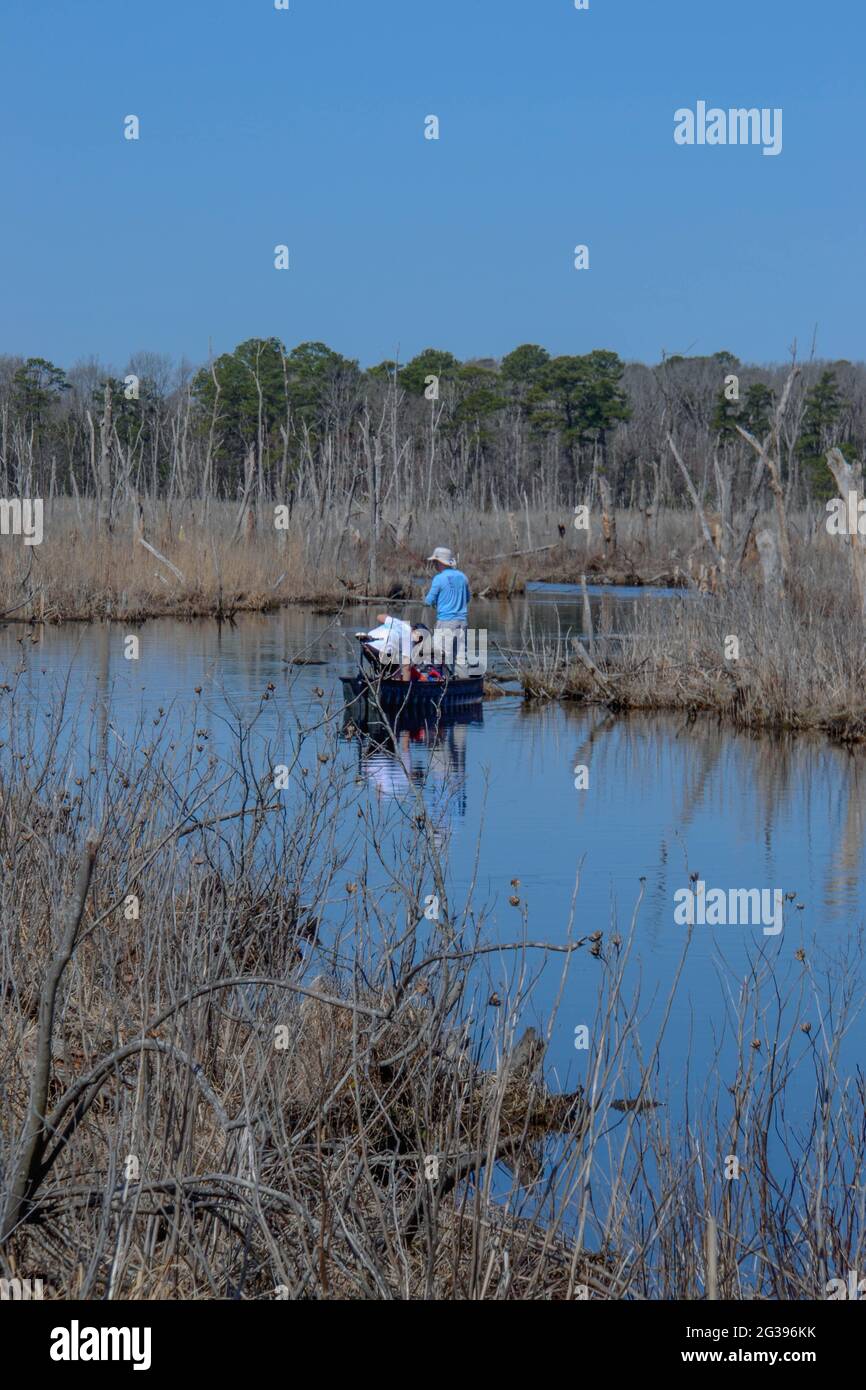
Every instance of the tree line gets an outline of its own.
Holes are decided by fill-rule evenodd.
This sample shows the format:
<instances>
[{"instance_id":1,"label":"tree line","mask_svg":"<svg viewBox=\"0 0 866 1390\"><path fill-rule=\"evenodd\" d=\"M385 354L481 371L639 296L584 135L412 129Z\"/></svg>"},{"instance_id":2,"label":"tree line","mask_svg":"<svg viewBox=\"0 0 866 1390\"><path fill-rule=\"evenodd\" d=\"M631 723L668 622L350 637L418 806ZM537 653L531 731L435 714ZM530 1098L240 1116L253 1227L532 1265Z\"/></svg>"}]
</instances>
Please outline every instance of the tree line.
<instances>
[{"instance_id":1,"label":"tree line","mask_svg":"<svg viewBox=\"0 0 866 1390\"><path fill-rule=\"evenodd\" d=\"M667 446L673 438L702 498L717 490L720 478L735 505L748 495L754 457L742 430L759 439L769 432L790 367L745 365L726 350L707 356L668 356L656 365L626 364L610 349L555 357L538 344L522 344L502 358L461 360L446 350L428 348L404 364L390 359L365 369L322 342L305 342L291 349L275 337L249 340L198 368L155 353L137 353L120 373L89 359L66 369L43 358L0 357L0 485L4 495L96 497L110 527L127 499L239 499L327 508L366 501L374 518L385 508L399 512L454 501L481 510L527 506L557 509L593 498L600 486L620 506L654 507L688 502L686 486ZM825 499L836 491L824 458L836 446L846 458L862 457L866 436L866 368L862 363L812 361L802 364L791 389L778 442L779 469L789 506Z\"/></svg>"}]
</instances>

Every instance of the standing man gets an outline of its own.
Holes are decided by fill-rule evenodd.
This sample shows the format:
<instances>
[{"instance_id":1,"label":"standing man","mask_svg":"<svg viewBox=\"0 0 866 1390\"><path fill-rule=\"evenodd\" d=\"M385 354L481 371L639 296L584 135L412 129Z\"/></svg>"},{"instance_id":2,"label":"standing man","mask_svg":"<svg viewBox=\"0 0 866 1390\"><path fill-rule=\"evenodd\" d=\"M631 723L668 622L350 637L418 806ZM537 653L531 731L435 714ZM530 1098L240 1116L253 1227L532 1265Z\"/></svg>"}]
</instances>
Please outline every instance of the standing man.
<instances>
[{"instance_id":1,"label":"standing man","mask_svg":"<svg viewBox=\"0 0 866 1390\"><path fill-rule=\"evenodd\" d=\"M436 608L436 622L433 635L434 653L440 651L444 660L457 666L465 666L466 656L466 637L468 621L468 606L471 596L468 580L464 574L457 569L453 552L446 547L437 547L428 559L437 570L423 603Z\"/></svg>"}]
</instances>

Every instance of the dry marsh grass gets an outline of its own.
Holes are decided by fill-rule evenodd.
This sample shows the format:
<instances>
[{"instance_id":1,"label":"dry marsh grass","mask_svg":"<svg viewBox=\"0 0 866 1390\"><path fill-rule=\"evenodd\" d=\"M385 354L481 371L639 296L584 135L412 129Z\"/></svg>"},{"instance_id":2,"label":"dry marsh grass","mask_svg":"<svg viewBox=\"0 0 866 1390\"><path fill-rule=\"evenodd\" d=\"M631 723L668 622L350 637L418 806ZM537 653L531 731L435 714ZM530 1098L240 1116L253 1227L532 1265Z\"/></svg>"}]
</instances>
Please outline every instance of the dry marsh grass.
<instances>
[{"instance_id":1,"label":"dry marsh grass","mask_svg":"<svg viewBox=\"0 0 866 1390\"><path fill-rule=\"evenodd\" d=\"M566 698L599 701L617 709L712 711L750 729L818 729L840 738L858 740L866 736L866 636L844 555L826 545L797 553L796 577L786 598L774 598L754 579L746 578L717 595L692 593L668 603L640 600L616 632L562 632L556 640L535 640L513 658L528 699ZM591 667L575 648L576 638L592 661Z\"/></svg>"},{"instance_id":2,"label":"dry marsh grass","mask_svg":"<svg viewBox=\"0 0 866 1390\"><path fill-rule=\"evenodd\" d=\"M237 508L228 503L147 505L144 516L146 541L159 552L159 558L139 544L131 518L118 518L110 535L99 532L96 505L59 497L46 505L42 545L27 547L15 536L0 537L0 613L20 621L100 620L109 617L137 620L161 616L192 618L266 611L294 601L343 600L362 594L407 593L410 581L429 572L425 559L435 545L450 544L458 553L476 594L503 595L521 592L529 579L579 580L581 572L602 573L621 581L676 579L677 558L691 531L689 517L670 512L656 542L628 541L635 520L624 513L619 526L627 547L611 569L599 540L573 530L568 514L532 512L523 519L508 513L483 514L439 507L399 535L396 523L383 522L372 562L369 537L337 515L297 507L287 531L275 529L273 507L249 513L255 524L237 529Z\"/></svg>"},{"instance_id":3,"label":"dry marsh grass","mask_svg":"<svg viewBox=\"0 0 866 1390\"><path fill-rule=\"evenodd\" d=\"M310 752L315 729L299 728L280 745L292 773L291 794L275 794L255 726L238 722L232 752L196 754L191 736L140 729L133 754L114 755L94 729L73 747L60 736L65 714L58 706L30 742L14 719L2 731L8 754L0 784L0 1173L3 1274L44 1278L53 1298L497 1299L817 1297L835 1271L862 1266L864 1084L841 1073L838 1047L858 1002L856 961L822 979L807 960L783 972L760 951L733 1007L734 1056L718 1060L682 1121L668 1103L683 1080L664 1063L666 1020L655 1038L643 1035L640 1001L624 983L640 918L586 945L570 921L538 939L522 906L515 940L503 942L470 899L453 900L436 838L422 809L385 825L329 747L324 762ZM561 1093L544 1064L557 1010L517 1039L516 1020L532 1016L536 969L544 960L561 970L560 997L571 969L595 973L598 998L581 1085ZM833 1026L807 1035L799 1023L817 991ZM745 1180L725 1181L725 1155L738 1154ZM805 1111L785 1108L793 1084L812 1097ZM430 885L441 899L438 923L424 919ZM714 1213L715 1249L707 1250L708 1213ZM781 1135L782 1154L768 1152L768 1134Z\"/></svg>"}]
</instances>

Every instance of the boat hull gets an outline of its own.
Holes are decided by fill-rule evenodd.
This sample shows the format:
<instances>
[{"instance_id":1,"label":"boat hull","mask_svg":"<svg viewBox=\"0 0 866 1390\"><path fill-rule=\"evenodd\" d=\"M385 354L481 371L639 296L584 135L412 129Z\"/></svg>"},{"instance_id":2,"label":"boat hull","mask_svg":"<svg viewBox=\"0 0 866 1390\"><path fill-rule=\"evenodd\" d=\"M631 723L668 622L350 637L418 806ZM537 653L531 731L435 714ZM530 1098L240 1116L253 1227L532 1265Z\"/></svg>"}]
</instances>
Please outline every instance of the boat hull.
<instances>
[{"instance_id":1,"label":"boat hull","mask_svg":"<svg viewBox=\"0 0 866 1390\"><path fill-rule=\"evenodd\" d=\"M484 676L480 675L461 680L453 680L442 682L405 681L382 679L373 681L360 674L341 677L345 702L363 701L378 706L387 712L451 711L479 704L483 698Z\"/></svg>"}]
</instances>

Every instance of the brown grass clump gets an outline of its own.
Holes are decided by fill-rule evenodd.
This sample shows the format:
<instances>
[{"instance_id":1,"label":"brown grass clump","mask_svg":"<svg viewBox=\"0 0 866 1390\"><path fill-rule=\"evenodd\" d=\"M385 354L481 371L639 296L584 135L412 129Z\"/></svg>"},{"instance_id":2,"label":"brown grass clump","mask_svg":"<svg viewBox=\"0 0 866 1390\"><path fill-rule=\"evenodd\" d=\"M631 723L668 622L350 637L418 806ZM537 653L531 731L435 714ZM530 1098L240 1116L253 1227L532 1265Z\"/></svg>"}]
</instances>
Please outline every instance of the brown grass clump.
<instances>
[{"instance_id":1,"label":"brown grass clump","mask_svg":"<svg viewBox=\"0 0 866 1390\"><path fill-rule=\"evenodd\" d=\"M476 594L505 597L522 593L530 579L578 582L582 573L624 582L675 577L682 535L690 521L672 512L654 544L628 538L637 521L624 513L619 526L627 551L609 565L597 545L588 546L572 528L560 539L555 515L536 512L530 518L530 545L514 534L506 516L440 508L429 511L404 535L393 525L384 525L374 547L366 530L344 525L344 513L298 505L286 530L276 530L273 504L264 504L248 513L252 523L237 530L237 506L219 501L148 503L142 514L145 538L157 555L140 544L138 522L126 513L115 517L111 532L100 530L95 503L59 497L45 504L43 542L30 548L14 537L0 538L0 613L21 621L85 621L116 617L139 622L151 617L229 617L236 612L265 612L295 601L342 603L363 596L419 597L430 574L425 559L435 544L449 544L454 548Z\"/></svg>"},{"instance_id":2,"label":"brown grass clump","mask_svg":"<svg viewBox=\"0 0 866 1390\"><path fill-rule=\"evenodd\" d=\"M60 747L61 705L43 736L27 742L13 716L0 730L9 755L0 783L0 1256L5 1276L43 1278L54 1298L536 1299L704 1297L706 1212L717 1214L720 1297L811 1297L832 1269L858 1267L863 1254L856 1193L862 1190L864 1091L839 1074L835 1045L802 1032L803 1002L827 987L804 958L788 983L770 960L757 960L735 1009L736 1062L714 1070L683 1133L670 1120L658 1040L641 1037L641 1002L625 979L641 902L628 932L575 937L573 920L532 941L525 915L515 940L489 939L484 912L449 897L446 872L429 819L410 815L395 826L366 809L336 757L301 768L297 754L311 731L286 727L279 736L293 784L279 795L242 726L233 753L192 755L182 737L139 731L120 760L92 729ZM581 1086L554 1089L544 1067L555 1016L515 1037L516 1020L532 1013L534 961L586 971L599 980ZM814 1107L784 1134L795 1177L786 1183L768 1165L766 1135L783 1123L785 1087L815 1053ZM357 852L367 864L400 865L400 875L358 877ZM738 1153L748 1180L725 1182L724 1154ZM828 1000L839 1033L853 1000ZM347 831L361 811L364 841L353 848ZM433 922L424 916L431 884L439 903ZM75 782L82 757L93 770ZM494 978L489 964L512 962Z\"/></svg>"},{"instance_id":3,"label":"brown grass clump","mask_svg":"<svg viewBox=\"0 0 866 1390\"><path fill-rule=\"evenodd\" d=\"M527 698L593 700L618 709L711 711L746 729L816 729L853 742L862 738L866 719L866 636L859 612L852 603L850 579L840 557L826 550L810 561L802 552L796 579L785 599L770 597L757 581L747 579L715 595L691 595L669 602L639 601L619 632L611 634L563 634L558 643L537 643L516 661ZM592 666L575 649L578 638Z\"/></svg>"},{"instance_id":4,"label":"brown grass clump","mask_svg":"<svg viewBox=\"0 0 866 1390\"><path fill-rule=\"evenodd\" d=\"M16 865L0 882L4 929L0 976L4 1007L0 1019L0 1166L7 1266L43 1269L55 1296L206 1297L218 1295L368 1297L471 1295L483 1278L491 1296L513 1296L514 1281L545 1280L548 1244L566 1292L582 1267L531 1219L518 1226L488 1191L480 1210L463 1211L467 1186L504 1161L525 1181L540 1173L540 1147L552 1133L577 1144L586 1121L582 1096L551 1096L539 1071L545 1049L532 1030L516 1050L501 1038L503 1061L491 1068L473 1054L462 1005L474 948L451 930L425 960L395 918L393 944L379 957L365 897L353 891L343 902L358 948L348 971L316 905L333 901L341 857L334 836L345 791L330 763L297 780L297 818L288 818L265 778L240 819L212 757L185 773L191 814L172 821L185 758L158 737L147 756L117 767L99 758L73 798L62 769L30 781L39 757L33 746L10 765L20 771L0 784L0 863ZM419 876L434 845L414 826L406 906L420 924ZM476 1265L480 1229L491 1248L518 1247L503 1291L501 1259L482 1276ZM46 1015L50 963L63 958L59 991ZM240 762L228 781L242 796L248 773ZM44 1123L27 1139L33 1098ZM116 1236L103 1248L103 1210ZM44 1091L37 1081L42 1055L47 1059Z\"/></svg>"}]
</instances>

